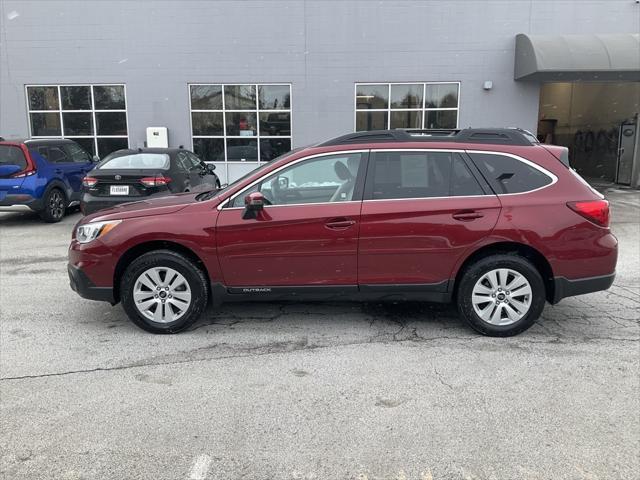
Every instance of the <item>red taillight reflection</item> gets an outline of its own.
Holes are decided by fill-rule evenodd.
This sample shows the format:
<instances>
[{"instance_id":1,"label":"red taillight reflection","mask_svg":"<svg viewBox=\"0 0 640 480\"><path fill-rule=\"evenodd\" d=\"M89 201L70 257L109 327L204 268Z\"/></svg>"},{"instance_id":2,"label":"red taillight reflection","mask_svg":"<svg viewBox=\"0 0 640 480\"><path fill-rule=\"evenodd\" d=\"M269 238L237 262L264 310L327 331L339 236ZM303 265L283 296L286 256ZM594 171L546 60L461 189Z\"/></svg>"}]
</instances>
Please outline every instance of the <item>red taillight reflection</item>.
<instances>
[{"instance_id":1,"label":"red taillight reflection","mask_svg":"<svg viewBox=\"0 0 640 480\"><path fill-rule=\"evenodd\" d=\"M588 220L602 227L608 227L610 219L609 206L609 202L606 200L595 200L593 201L588 201L568 202L567 206Z\"/></svg>"},{"instance_id":2,"label":"red taillight reflection","mask_svg":"<svg viewBox=\"0 0 640 480\"><path fill-rule=\"evenodd\" d=\"M162 176L158 176L154 177L145 177L139 180L144 186L150 187L163 186L168 184L172 180L168 177Z\"/></svg>"},{"instance_id":3,"label":"red taillight reflection","mask_svg":"<svg viewBox=\"0 0 640 480\"><path fill-rule=\"evenodd\" d=\"M92 177L84 177L82 181L83 185L87 187L92 187L96 185L98 181L96 178Z\"/></svg>"}]
</instances>

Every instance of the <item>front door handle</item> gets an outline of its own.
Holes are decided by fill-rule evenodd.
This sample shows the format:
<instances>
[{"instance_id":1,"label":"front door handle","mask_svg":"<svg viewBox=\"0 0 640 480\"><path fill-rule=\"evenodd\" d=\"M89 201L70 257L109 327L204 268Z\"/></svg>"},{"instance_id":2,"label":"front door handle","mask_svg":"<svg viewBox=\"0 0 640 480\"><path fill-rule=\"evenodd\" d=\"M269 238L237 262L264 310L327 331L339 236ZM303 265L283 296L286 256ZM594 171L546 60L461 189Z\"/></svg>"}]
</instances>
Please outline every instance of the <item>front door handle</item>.
<instances>
[{"instance_id":1,"label":"front door handle","mask_svg":"<svg viewBox=\"0 0 640 480\"><path fill-rule=\"evenodd\" d=\"M334 230L344 230L350 227L356 223L355 220L343 217L338 218L334 218L329 220L325 223L325 227Z\"/></svg>"},{"instance_id":2,"label":"front door handle","mask_svg":"<svg viewBox=\"0 0 640 480\"><path fill-rule=\"evenodd\" d=\"M470 210L464 210L452 214L453 218L460 221L471 221L485 216L481 213L476 211Z\"/></svg>"}]
</instances>

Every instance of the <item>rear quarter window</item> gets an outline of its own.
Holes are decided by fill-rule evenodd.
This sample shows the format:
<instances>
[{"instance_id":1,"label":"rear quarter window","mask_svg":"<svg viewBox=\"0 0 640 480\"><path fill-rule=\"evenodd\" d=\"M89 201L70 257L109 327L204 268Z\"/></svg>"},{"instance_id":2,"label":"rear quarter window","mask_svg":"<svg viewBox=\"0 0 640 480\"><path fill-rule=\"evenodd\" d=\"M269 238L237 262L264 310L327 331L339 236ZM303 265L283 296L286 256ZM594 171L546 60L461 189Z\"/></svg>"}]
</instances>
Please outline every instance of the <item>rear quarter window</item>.
<instances>
[{"instance_id":1,"label":"rear quarter window","mask_svg":"<svg viewBox=\"0 0 640 480\"><path fill-rule=\"evenodd\" d=\"M469 153L473 161L482 174L493 189L496 194L501 194L522 193L538 189L550 184L554 181L550 176L538 169L526 163L509 156L499 154L481 153Z\"/></svg>"},{"instance_id":2,"label":"rear quarter window","mask_svg":"<svg viewBox=\"0 0 640 480\"><path fill-rule=\"evenodd\" d=\"M17 165L23 169L27 168L27 162L24 155L22 149L16 146L10 145L0 145L0 165Z\"/></svg>"}]
</instances>

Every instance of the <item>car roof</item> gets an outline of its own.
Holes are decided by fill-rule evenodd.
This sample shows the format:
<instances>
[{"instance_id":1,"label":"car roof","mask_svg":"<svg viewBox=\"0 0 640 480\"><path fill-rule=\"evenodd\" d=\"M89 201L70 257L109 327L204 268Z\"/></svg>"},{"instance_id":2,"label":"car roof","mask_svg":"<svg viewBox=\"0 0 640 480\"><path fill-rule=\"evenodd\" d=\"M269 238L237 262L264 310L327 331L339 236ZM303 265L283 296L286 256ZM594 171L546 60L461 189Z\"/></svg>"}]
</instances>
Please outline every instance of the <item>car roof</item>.
<instances>
[{"instance_id":1,"label":"car roof","mask_svg":"<svg viewBox=\"0 0 640 480\"><path fill-rule=\"evenodd\" d=\"M164 148L157 147L153 148L133 148L123 149L112 152L113 154L124 155L128 155L142 153L163 153L168 154L171 156L178 152L183 151L187 152L192 153L192 152L186 149L178 147L174 147Z\"/></svg>"}]
</instances>

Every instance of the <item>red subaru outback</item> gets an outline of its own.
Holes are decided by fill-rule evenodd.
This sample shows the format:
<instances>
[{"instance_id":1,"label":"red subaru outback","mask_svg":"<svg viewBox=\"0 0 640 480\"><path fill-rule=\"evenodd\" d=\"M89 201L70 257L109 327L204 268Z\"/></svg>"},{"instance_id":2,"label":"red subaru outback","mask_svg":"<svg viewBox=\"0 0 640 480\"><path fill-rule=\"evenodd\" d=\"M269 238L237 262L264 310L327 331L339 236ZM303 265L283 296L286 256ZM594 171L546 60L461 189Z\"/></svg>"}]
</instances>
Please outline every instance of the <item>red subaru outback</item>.
<instances>
[{"instance_id":1,"label":"red subaru outback","mask_svg":"<svg viewBox=\"0 0 640 480\"><path fill-rule=\"evenodd\" d=\"M184 194L129 203L85 217L76 225L69 251L69 274L72 288L85 298L121 303L135 324L154 333L175 333L188 327L200 317L208 302L286 299L415 300L457 303L460 314L474 329L486 335L509 336L526 330L541 315L545 302L556 303L565 297L608 289L614 280L618 242L609 229L609 204L569 167L567 149L539 144L528 132L516 129L468 129L450 132L379 131L354 133L289 153L257 169L222 190Z\"/></svg>"}]
</instances>

